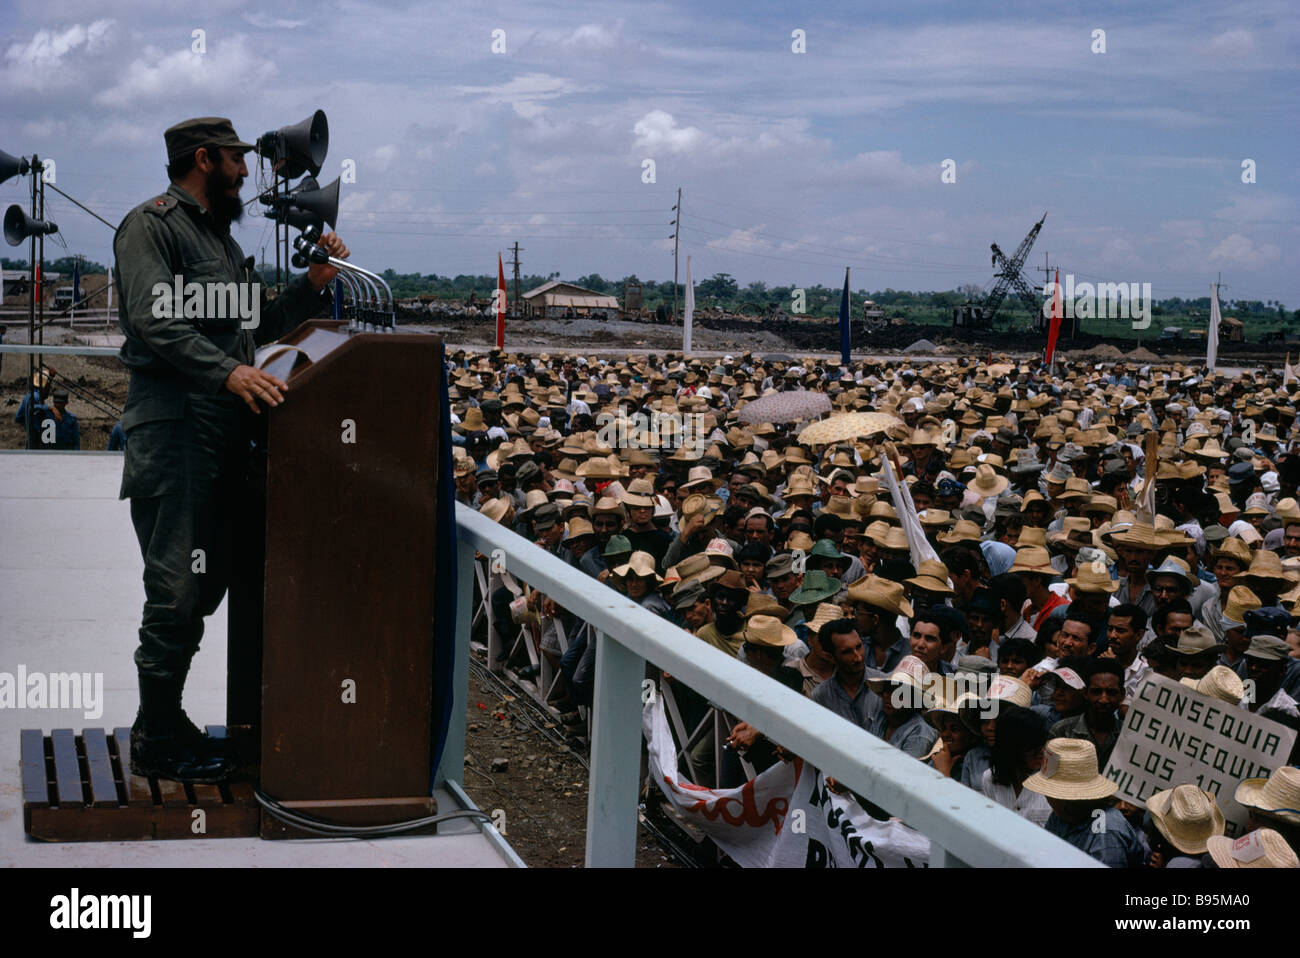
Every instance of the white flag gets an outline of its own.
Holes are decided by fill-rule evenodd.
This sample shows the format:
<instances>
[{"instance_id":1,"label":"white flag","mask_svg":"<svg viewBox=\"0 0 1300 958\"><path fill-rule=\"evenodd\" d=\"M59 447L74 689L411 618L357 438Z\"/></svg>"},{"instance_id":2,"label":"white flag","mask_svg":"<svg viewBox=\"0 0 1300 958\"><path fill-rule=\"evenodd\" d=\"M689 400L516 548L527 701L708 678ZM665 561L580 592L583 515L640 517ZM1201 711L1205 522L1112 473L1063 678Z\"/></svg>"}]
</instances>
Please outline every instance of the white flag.
<instances>
[{"instance_id":1,"label":"white flag","mask_svg":"<svg viewBox=\"0 0 1300 958\"><path fill-rule=\"evenodd\" d=\"M919 568L921 562L928 560L938 561L938 555L926 537L906 482L900 480L894 470L888 449L881 454L882 472L904 532L908 541L914 567Z\"/></svg>"},{"instance_id":2,"label":"white flag","mask_svg":"<svg viewBox=\"0 0 1300 958\"><path fill-rule=\"evenodd\" d=\"M686 267L686 280L684 314L683 353L688 355L692 350L692 326L694 303L693 285L691 275L691 257L688 255Z\"/></svg>"},{"instance_id":3,"label":"white flag","mask_svg":"<svg viewBox=\"0 0 1300 958\"><path fill-rule=\"evenodd\" d=\"M1209 326L1207 333L1207 344L1206 365L1211 372L1216 371L1219 328L1221 321L1220 309L1217 292L1218 284L1212 284Z\"/></svg>"}]
</instances>

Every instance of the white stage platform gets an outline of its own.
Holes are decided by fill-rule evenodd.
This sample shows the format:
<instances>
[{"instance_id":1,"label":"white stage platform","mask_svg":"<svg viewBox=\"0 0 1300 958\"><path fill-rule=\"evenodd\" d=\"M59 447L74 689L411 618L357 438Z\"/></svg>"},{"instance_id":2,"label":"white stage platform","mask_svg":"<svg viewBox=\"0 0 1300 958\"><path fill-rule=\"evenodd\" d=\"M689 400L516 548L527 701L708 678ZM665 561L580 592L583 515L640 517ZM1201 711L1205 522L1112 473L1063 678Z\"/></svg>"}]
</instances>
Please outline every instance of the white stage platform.
<instances>
[{"instance_id":1,"label":"white stage platform","mask_svg":"<svg viewBox=\"0 0 1300 958\"><path fill-rule=\"evenodd\" d=\"M47 843L28 840L23 831L19 758L20 729L70 728L130 726L139 700L132 657L143 604L142 564L126 501L117 498L123 462L119 453L0 452L0 671L103 673L102 715L89 719L79 710L0 708L0 865L34 867L298 867L507 867L514 863L469 819L446 822L437 836L365 840L337 839L270 841L252 838L103 843ZM196 724L224 724L226 637L225 603L211 618L187 682L184 705ZM440 813L463 807L452 794L442 788L435 793Z\"/></svg>"}]
</instances>

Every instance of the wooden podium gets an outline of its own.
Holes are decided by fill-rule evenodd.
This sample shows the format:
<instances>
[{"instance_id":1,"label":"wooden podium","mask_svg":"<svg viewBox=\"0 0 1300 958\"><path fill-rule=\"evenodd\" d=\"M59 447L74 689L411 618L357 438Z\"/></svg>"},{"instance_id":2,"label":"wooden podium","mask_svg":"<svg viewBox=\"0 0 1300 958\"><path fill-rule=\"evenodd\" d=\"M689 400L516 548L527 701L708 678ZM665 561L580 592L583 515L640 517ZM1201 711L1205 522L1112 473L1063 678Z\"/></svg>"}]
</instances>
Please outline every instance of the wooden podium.
<instances>
[{"instance_id":1,"label":"wooden podium","mask_svg":"<svg viewBox=\"0 0 1300 958\"><path fill-rule=\"evenodd\" d=\"M410 334L347 334L337 321L310 321L280 341L259 365L290 384L285 402L266 417L264 518L253 513L245 530L253 572L259 521L264 523L263 577L250 575L231 595L227 722L260 750L259 788L293 811L340 824L384 825L437 813L429 793L436 747L435 644L436 511L441 443L441 339ZM260 829L263 838L306 836L263 810Z\"/></svg>"}]
</instances>

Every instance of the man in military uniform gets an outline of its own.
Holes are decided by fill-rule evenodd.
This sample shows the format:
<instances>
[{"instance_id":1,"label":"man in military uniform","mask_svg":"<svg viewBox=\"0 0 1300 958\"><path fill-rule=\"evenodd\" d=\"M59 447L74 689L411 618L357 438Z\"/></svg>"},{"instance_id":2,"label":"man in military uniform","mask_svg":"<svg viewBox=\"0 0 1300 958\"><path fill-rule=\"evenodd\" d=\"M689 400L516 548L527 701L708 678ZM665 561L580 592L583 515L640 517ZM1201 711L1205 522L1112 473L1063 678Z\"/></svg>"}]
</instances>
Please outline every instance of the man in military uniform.
<instances>
[{"instance_id":1,"label":"man in military uniform","mask_svg":"<svg viewBox=\"0 0 1300 958\"><path fill-rule=\"evenodd\" d=\"M255 283L252 265L230 234L229 225L243 214L238 190L249 173L242 157L253 146L240 140L228 119L209 117L184 121L165 131L170 188L127 213L114 238L120 324L125 336L120 358L132 373L122 424L127 437L120 497L131 499L131 513L144 561L145 604L136 658L141 704L131 735L131 768L136 774L208 783L229 777L230 760L188 720L181 705L184 682L204 629L203 618L215 611L227 589L233 562L231 539L232 518L239 509L250 458L251 414L285 401L286 383L254 367L254 347L277 339L329 305L327 290L338 270L314 264L250 320L245 315L193 316L206 308L176 310L172 301L175 284L200 284L204 306L211 303L210 284ZM346 258L348 250L333 232L320 241L333 257Z\"/></svg>"}]
</instances>

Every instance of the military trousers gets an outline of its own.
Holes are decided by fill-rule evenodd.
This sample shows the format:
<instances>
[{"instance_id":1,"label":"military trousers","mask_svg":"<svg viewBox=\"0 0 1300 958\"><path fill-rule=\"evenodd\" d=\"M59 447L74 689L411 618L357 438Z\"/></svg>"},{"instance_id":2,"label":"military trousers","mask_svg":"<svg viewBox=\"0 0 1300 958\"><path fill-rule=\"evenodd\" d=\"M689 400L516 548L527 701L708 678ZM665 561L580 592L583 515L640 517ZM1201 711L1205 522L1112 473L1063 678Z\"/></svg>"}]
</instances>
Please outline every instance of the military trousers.
<instances>
[{"instance_id":1,"label":"military trousers","mask_svg":"<svg viewBox=\"0 0 1300 958\"><path fill-rule=\"evenodd\" d=\"M187 400L184 418L140 423L129 431L123 493L131 498L131 514L144 562L143 582L146 596L135 659L139 675L183 681L204 633L204 618L216 611L230 584L233 566L233 533L237 511L245 506L250 445L238 405L223 398L191 397Z\"/></svg>"}]
</instances>

